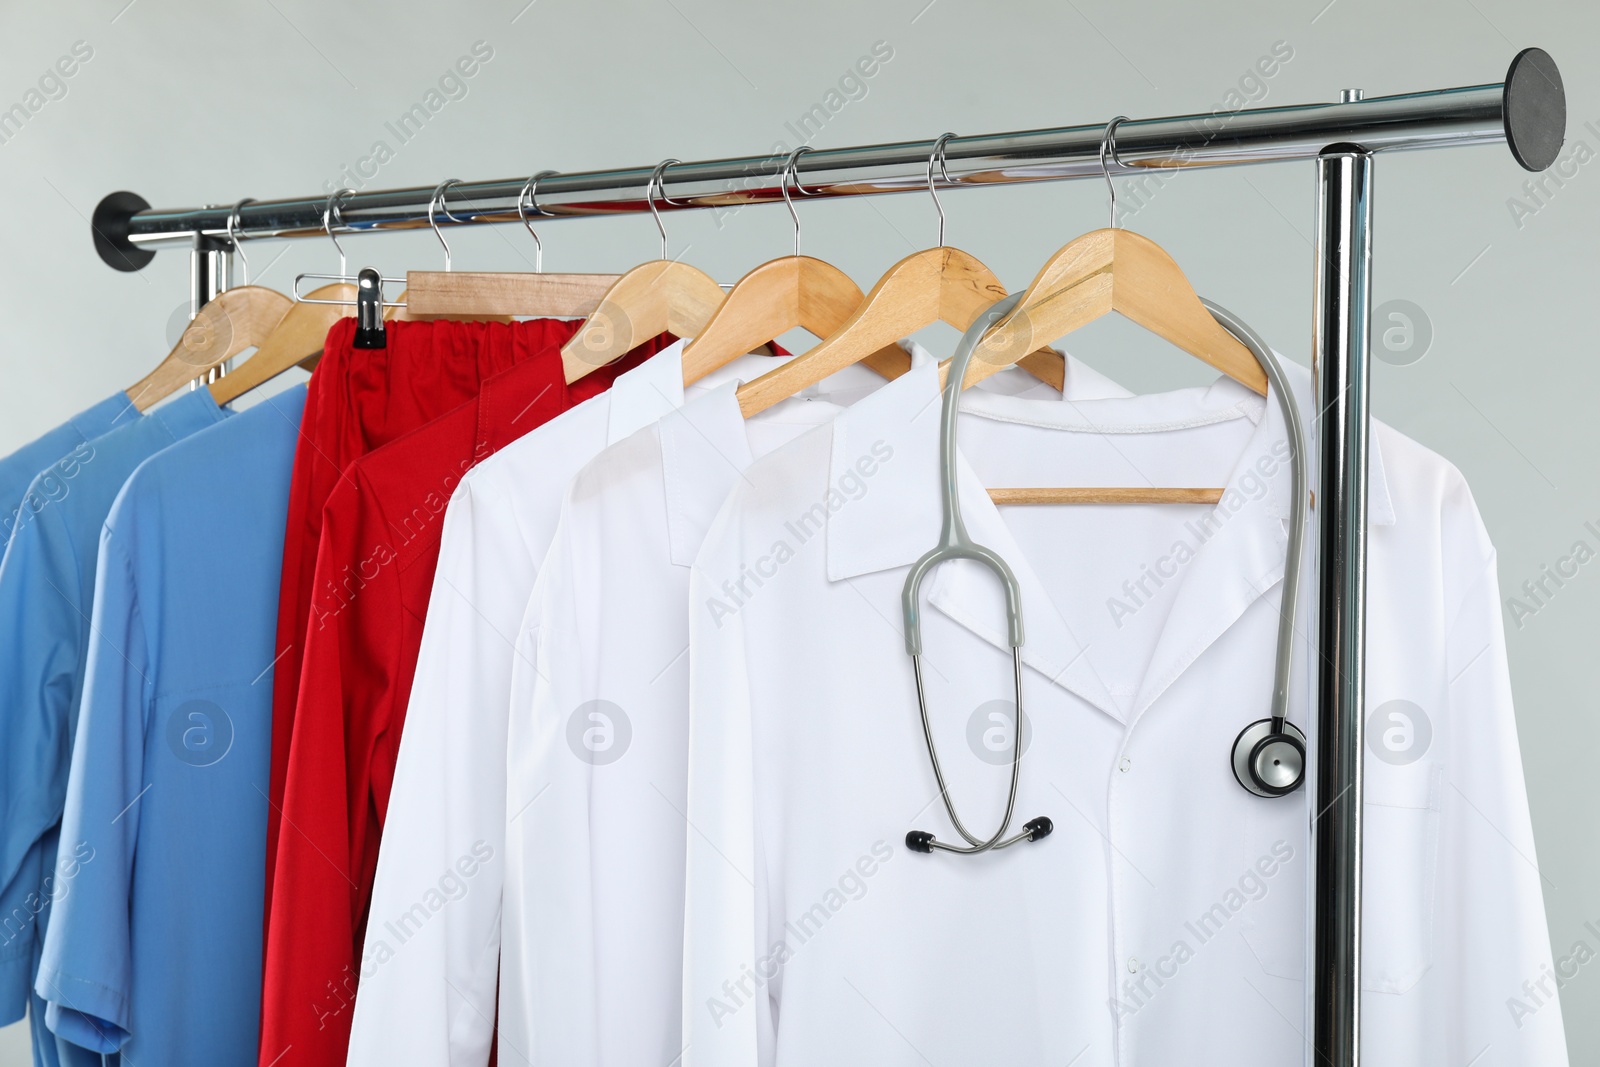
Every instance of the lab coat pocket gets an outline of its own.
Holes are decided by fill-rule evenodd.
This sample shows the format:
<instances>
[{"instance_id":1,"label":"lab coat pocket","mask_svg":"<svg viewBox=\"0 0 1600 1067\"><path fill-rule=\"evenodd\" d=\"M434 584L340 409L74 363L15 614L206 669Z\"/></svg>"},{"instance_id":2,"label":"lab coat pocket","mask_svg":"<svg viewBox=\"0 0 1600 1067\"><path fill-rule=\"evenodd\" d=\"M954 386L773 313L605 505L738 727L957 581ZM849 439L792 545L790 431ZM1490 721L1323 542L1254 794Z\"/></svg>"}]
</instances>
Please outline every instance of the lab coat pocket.
<instances>
[{"instance_id":1,"label":"lab coat pocket","mask_svg":"<svg viewBox=\"0 0 1600 1067\"><path fill-rule=\"evenodd\" d=\"M1439 796L1443 769L1428 761L1398 767L1369 760L1364 769L1364 838L1362 987L1371 992L1402 993L1416 984L1431 965L1434 898L1439 829ZM1265 974L1303 982L1309 974L1307 948L1312 920L1310 898L1300 892L1315 863L1309 839L1269 882L1269 892L1247 905L1240 931Z\"/></svg>"},{"instance_id":2,"label":"lab coat pocket","mask_svg":"<svg viewBox=\"0 0 1600 1067\"><path fill-rule=\"evenodd\" d=\"M1431 966L1435 892L1440 823L1441 767L1429 760L1400 766L1368 760L1364 769L1362 989L1396 995L1410 990Z\"/></svg>"}]
</instances>

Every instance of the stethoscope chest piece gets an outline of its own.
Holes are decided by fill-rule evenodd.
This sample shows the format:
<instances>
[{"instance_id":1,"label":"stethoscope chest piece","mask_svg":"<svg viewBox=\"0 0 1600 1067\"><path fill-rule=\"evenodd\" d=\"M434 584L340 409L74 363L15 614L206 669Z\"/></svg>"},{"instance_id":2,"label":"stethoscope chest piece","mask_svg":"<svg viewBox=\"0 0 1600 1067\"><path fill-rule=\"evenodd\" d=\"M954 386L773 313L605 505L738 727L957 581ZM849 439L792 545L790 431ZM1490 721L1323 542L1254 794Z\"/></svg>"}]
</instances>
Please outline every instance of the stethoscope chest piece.
<instances>
[{"instance_id":1,"label":"stethoscope chest piece","mask_svg":"<svg viewBox=\"0 0 1600 1067\"><path fill-rule=\"evenodd\" d=\"M1295 791L1304 781L1306 758L1305 734L1293 724L1283 720L1279 726L1271 717L1251 723L1237 736L1232 753L1232 769L1237 780L1247 791L1264 798L1280 797Z\"/></svg>"}]
</instances>

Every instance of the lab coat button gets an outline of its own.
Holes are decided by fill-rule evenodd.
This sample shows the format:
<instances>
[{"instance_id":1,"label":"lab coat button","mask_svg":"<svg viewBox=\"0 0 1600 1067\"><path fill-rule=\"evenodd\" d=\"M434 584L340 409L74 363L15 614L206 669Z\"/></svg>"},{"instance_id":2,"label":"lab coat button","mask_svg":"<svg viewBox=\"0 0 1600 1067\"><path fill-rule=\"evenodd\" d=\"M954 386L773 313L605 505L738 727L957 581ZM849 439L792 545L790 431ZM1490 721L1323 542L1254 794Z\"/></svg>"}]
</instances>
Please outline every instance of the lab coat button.
<instances>
[{"instance_id":1,"label":"lab coat button","mask_svg":"<svg viewBox=\"0 0 1600 1067\"><path fill-rule=\"evenodd\" d=\"M1131 769L1131 758L1125 756L1120 759L1119 770L1125 773Z\"/></svg>"}]
</instances>

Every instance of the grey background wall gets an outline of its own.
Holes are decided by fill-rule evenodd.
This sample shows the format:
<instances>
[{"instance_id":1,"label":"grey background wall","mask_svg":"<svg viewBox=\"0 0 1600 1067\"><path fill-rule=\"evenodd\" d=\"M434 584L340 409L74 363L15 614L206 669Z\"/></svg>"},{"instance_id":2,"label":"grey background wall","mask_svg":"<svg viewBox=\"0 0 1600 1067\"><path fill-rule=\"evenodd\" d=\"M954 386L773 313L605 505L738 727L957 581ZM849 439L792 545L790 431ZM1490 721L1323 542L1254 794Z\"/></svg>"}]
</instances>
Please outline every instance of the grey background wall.
<instances>
[{"instance_id":1,"label":"grey background wall","mask_svg":"<svg viewBox=\"0 0 1600 1067\"><path fill-rule=\"evenodd\" d=\"M1232 0L1209 4L1077 0L979 5L952 0L755 4L713 0L499 0L449 5L258 0L231 6L167 0L70 0L66 4L5 4L0 42L0 108L39 104L19 130L0 126L0 454L147 372L175 337L187 305L187 257L165 252L141 274L115 274L93 255L87 218L104 193L125 187L164 207L307 194L346 185L374 188L759 152L806 143L827 146L1204 111L1242 100L1270 105L1334 99L1345 86L1376 94L1497 81L1518 48L1538 43L1561 63L1570 101L1568 145L1554 175L1531 181L1499 147L1379 159L1374 280L1381 341L1373 395L1378 416L1446 456L1465 471L1499 549L1502 591L1509 598L1582 543L1600 550L1595 309L1600 133L1600 7L1577 0ZM1600 563L1586 563L1552 595L1506 616L1518 720L1555 952L1600 948L1600 783L1595 782ZM1180 175L1123 195L1124 220L1169 248L1202 292L1244 315L1283 353L1309 362L1313 183L1309 164ZM1023 285L1049 252L1107 217L1103 183L949 193L949 240L983 258L1009 285ZM923 196L803 207L805 247L869 284L896 258L934 242L934 212ZM727 280L790 247L789 219L780 209L671 217L672 252ZM1172 388L1208 377L1184 358L1122 323L1103 322L1071 340L1071 350L1134 389ZM618 270L658 254L648 218L545 224L548 270ZM1584 966L1562 992L1574 1064L1600 1062L1600 966ZM337 269L333 247L319 241L251 246L252 279L286 291L298 271ZM532 242L515 227L457 233L451 241L461 268L530 269ZM392 273L439 264L439 248L425 232L347 239L353 261ZM27 1063L25 1026L0 1030L0 1064ZM424 127L402 140L389 125L417 102L436 105ZM893 52L869 80L840 80L873 46ZM452 64L475 49L491 51L471 78L450 79ZM39 80L76 47L82 59L70 78ZM1252 69L1276 50L1290 54L1264 79ZM827 121L796 132L817 104Z\"/></svg>"}]
</instances>

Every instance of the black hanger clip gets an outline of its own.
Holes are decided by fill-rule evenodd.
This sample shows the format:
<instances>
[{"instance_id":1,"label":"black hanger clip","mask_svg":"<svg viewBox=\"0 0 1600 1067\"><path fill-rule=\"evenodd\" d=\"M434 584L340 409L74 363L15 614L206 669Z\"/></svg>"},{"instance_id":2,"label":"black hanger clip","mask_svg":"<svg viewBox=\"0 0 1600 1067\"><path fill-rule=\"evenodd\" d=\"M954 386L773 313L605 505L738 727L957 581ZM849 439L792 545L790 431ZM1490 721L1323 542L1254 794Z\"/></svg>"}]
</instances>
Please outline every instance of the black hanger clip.
<instances>
[{"instance_id":1,"label":"black hanger clip","mask_svg":"<svg viewBox=\"0 0 1600 1067\"><path fill-rule=\"evenodd\" d=\"M359 271L357 279L357 327L352 347L358 349L381 349L386 347L386 340L383 316L383 280L378 269L364 268Z\"/></svg>"}]
</instances>

